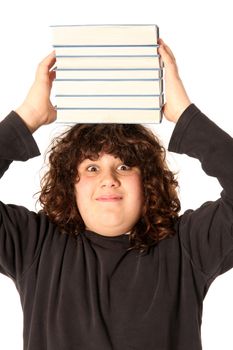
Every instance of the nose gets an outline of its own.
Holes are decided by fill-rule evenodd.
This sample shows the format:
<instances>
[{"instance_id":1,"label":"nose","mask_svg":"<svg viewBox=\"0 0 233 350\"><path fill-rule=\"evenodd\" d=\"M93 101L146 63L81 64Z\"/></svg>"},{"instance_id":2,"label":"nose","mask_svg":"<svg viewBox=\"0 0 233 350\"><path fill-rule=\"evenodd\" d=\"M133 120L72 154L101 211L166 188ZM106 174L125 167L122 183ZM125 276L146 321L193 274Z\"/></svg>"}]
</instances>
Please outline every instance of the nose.
<instances>
[{"instance_id":1,"label":"nose","mask_svg":"<svg viewBox=\"0 0 233 350\"><path fill-rule=\"evenodd\" d=\"M116 187L120 186L120 182L117 176L114 172L109 170L109 171L104 172L102 175L101 182L101 186L104 187Z\"/></svg>"}]
</instances>

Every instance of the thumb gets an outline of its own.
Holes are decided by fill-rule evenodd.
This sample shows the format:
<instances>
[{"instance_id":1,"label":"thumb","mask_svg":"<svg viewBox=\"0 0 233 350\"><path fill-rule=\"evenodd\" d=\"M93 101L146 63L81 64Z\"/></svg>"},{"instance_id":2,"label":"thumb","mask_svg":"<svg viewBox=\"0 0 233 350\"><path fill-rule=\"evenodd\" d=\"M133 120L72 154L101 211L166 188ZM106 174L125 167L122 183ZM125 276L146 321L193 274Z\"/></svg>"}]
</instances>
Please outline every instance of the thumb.
<instances>
[{"instance_id":1,"label":"thumb","mask_svg":"<svg viewBox=\"0 0 233 350\"><path fill-rule=\"evenodd\" d=\"M166 45L162 39L158 39L159 45L158 51L164 64L165 68L165 75L167 71L167 73L169 73L174 74L178 76L178 68L177 66L175 57L173 53L170 48ZM166 74L168 75L170 74Z\"/></svg>"}]
</instances>

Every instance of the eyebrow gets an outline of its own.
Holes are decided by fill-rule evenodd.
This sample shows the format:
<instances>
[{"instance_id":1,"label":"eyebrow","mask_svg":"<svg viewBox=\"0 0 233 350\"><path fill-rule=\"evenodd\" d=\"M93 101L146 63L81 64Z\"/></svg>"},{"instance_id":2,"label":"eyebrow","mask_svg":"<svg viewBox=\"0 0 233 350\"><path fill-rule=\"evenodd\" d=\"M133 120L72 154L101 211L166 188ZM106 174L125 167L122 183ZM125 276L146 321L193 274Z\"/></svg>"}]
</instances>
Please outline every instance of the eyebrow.
<instances>
[{"instance_id":1,"label":"eyebrow","mask_svg":"<svg viewBox=\"0 0 233 350\"><path fill-rule=\"evenodd\" d=\"M102 157L97 158L99 159L93 160L89 158L85 158L80 164L86 162L90 162L88 161L93 162L97 162L101 161L100 158ZM119 160L119 161L123 162L123 160L117 156L113 156L115 160Z\"/></svg>"}]
</instances>

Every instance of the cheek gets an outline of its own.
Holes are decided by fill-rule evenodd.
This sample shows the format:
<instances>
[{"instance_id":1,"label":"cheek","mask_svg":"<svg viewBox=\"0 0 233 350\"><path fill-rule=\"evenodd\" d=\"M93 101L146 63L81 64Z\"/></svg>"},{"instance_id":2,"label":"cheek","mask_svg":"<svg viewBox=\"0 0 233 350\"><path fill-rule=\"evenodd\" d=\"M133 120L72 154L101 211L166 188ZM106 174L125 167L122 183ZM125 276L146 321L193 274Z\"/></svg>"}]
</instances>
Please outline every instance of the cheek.
<instances>
[{"instance_id":1,"label":"cheek","mask_svg":"<svg viewBox=\"0 0 233 350\"><path fill-rule=\"evenodd\" d=\"M80 179L75 186L75 193L76 199L78 206L81 205L90 198L92 191L92 187L90 183L84 179Z\"/></svg>"},{"instance_id":2,"label":"cheek","mask_svg":"<svg viewBox=\"0 0 233 350\"><path fill-rule=\"evenodd\" d=\"M143 187L141 179L139 176L135 176L130 180L128 185L130 189L130 191L135 197L135 199L139 199L139 200L143 201L144 196L143 193Z\"/></svg>"}]
</instances>

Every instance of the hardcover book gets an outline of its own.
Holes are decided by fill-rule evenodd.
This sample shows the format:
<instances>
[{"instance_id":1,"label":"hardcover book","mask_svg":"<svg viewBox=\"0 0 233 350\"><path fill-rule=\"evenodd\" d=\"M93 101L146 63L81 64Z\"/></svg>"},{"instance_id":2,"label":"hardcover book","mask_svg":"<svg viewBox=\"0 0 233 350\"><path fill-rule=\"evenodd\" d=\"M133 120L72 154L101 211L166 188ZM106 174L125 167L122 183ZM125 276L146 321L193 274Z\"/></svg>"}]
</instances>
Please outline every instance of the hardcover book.
<instances>
[{"instance_id":1,"label":"hardcover book","mask_svg":"<svg viewBox=\"0 0 233 350\"><path fill-rule=\"evenodd\" d=\"M57 122L68 123L160 123L162 119L162 107L164 102L163 87L163 70L158 52L159 29L157 25L53 25L52 30L52 41L56 54L56 78L54 83L57 109Z\"/></svg>"}]
</instances>

